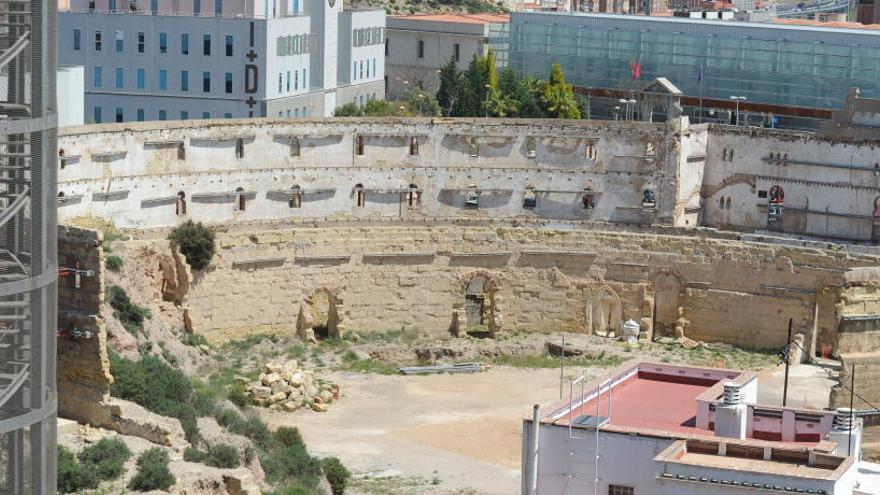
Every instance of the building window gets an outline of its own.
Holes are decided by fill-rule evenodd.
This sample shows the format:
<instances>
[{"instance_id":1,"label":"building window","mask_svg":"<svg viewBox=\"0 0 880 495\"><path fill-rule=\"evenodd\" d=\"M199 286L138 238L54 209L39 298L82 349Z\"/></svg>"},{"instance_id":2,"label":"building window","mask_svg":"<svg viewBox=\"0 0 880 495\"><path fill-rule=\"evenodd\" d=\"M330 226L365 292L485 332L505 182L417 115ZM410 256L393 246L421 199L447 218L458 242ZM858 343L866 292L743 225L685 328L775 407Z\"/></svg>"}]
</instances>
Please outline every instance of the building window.
<instances>
[{"instance_id":1,"label":"building window","mask_svg":"<svg viewBox=\"0 0 880 495\"><path fill-rule=\"evenodd\" d=\"M189 116L188 111L181 111L180 114L180 120L188 120L189 118Z\"/></svg>"},{"instance_id":2,"label":"building window","mask_svg":"<svg viewBox=\"0 0 880 495\"><path fill-rule=\"evenodd\" d=\"M175 214L178 216L186 216L186 206L185 193L181 190L177 195L177 199L175 205Z\"/></svg>"},{"instance_id":3,"label":"building window","mask_svg":"<svg viewBox=\"0 0 880 495\"><path fill-rule=\"evenodd\" d=\"M81 31L78 29L74 29L73 32L73 50L77 51L81 50Z\"/></svg>"},{"instance_id":4,"label":"building window","mask_svg":"<svg viewBox=\"0 0 880 495\"><path fill-rule=\"evenodd\" d=\"M93 108L93 117L94 123L98 124L102 123L102 116L101 107L97 106Z\"/></svg>"},{"instance_id":5,"label":"building window","mask_svg":"<svg viewBox=\"0 0 880 495\"><path fill-rule=\"evenodd\" d=\"M291 190L288 200L288 204L289 208L300 208L302 203L302 194L300 186L294 185Z\"/></svg>"},{"instance_id":6,"label":"building window","mask_svg":"<svg viewBox=\"0 0 880 495\"><path fill-rule=\"evenodd\" d=\"M527 185L523 197L523 209L534 209L536 206L536 193L534 187L530 185Z\"/></svg>"},{"instance_id":7,"label":"building window","mask_svg":"<svg viewBox=\"0 0 880 495\"><path fill-rule=\"evenodd\" d=\"M288 93L291 91L291 71L287 70L289 71L286 71L286 86L285 88Z\"/></svg>"},{"instance_id":8,"label":"building window","mask_svg":"<svg viewBox=\"0 0 880 495\"><path fill-rule=\"evenodd\" d=\"M389 54L389 40L387 37L385 40L384 53L384 55L387 57Z\"/></svg>"},{"instance_id":9,"label":"building window","mask_svg":"<svg viewBox=\"0 0 880 495\"><path fill-rule=\"evenodd\" d=\"M158 74L159 78L158 84L159 86L159 90L164 91L168 90L167 89L167 70L165 69L160 69Z\"/></svg>"},{"instance_id":10,"label":"building window","mask_svg":"<svg viewBox=\"0 0 880 495\"><path fill-rule=\"evenodd\" d=\"M205 119L210 119L210 112L203 112L202 114L202 118Z\"/></svg>"},{"instance_id":11,"label":"building window","mask_svg":"<svg viewBox=\"0 0 880 495\"><path fill-rule=\"evenodd\" d=\"M655 194L653 190L649 188L643 189L642 207L647 208L652 208L656 206Z\"/></svg>"},{"instance_id":12,"label":"building window","mask_svg":"<svg viewBox=\"0 0 880 495\"><path fill-rule=\"evenodd\" d=\"M298 137L292 137L290 143L290 157L300 157L300 142ZM297 116L298 114L298 108L297 110ZM289 115L289 109L288 111L288 117Z\"/></svg>"},{"instance_id":13,"label":"building window","mask_svg":"<svg viewBox=\"0 0 880 495\"><path fill-rule=\"evenodd\" d=\"M97 30L94 34L94 41L95 51L101 51L102 49L102 32Z\"/></svg>"},{"instance_id":14,"label":"building window","mask_svg":"<svg viewBox=\"0 0 880 495\"><path fill-rule=\"evenodd\" d=\"M181 71L180 80L180 88L182 92L188 92L189 90L189 72L184 70L185 71Z\"/></svg>"},{"instance_id":15,"label":"building window","mask_svg":"<svg viewBox=\"0 0 880 495\"><path fill-rule=\"evenodd\" d=\"M731 199L732 198L728 197L726 199L726 205L725 209L729 210L731 207Z\"/></svg>"},{"instance_id":16,"label":"building window","mask_svg":"<svg viewBox=\"0 0 880 495\"><path fill-rule=\"evenodd\" d=\"M283 73L279 73L278 76L278 92L279 94L282 93L283 83Z\"/></svg>"},{"instance_id":17,"label":"building window","mask_svg":"<svg viewBox=\"0 0 880 495\"><path fill-rule=\"evenodd\" d=\"M145 89L145 81L146 77L145 73L145 69L141 68L136 69L137 89Z\"/></svg>"},{"instance_id":18,"label":"building window","mask_svg":"<svg viewBox=\"0 0 880 495\"><path fill-rule=\"evenodd\" d=\"M418 40L417 49L417 54L418 58L424 58L424 41L422 40Z\"/></svg>"},{"instance_id":19,"label":"building window","mask_svg":"<svg viewBox=\"0 0 880 495\"><path fill-rule=\"evenodd\" d=\"M204 34L203 37L203 55L208 56L212 55L211 54L211 35L209 34Z\"/></svg>"},{"instance_id":20,"label":"building window","mask_svg":"<svg viewBox=\"0 0 880 495\"><path fill-rule=\"evenodd\" d=\"M353 80L357 80L357 61L353 62L353 69L352 78Z\"/></svg>"},{"instance_id":21,"label":"building window","mask_svg":"<svg viewBox=\"0 0 880 495\"><path fill-rule=\"evenodd\" d=\"M116 107L115 110L115 122L120 123L124 122L124 111L122 107Z\"/></svg>"},{"instance_id":22,"label":"building window","mask_svg":"<svg viewBox=\"0 0 880 495\"><path fill-rule=\"evenodd\" d=\"M377 67L376 58L373 58L372 61L372 69L373 77L376 77L377 75Z\"/></svg>"},{"instance_id":23,"label":"building window","mask_svg":"<svg viewBox=\"0 0 880 495\"><path fill-rule=\"evenodd\" d=\"M181 36L181 54L184 55L189 55L189 34L187 33L182 33Z\"/></svg>"},{"instance_id":24,"label":"building window","mask_svg":"<svg viewBox=\"0 0 880 495\"><path fill-rule=\"evenodd\" d=\"M193 3L193 14L198 17L201 13L201 1L199 0L194 0Z\"/></svg>"},{"instance_id":25,"label":"building window","mask_svg":"<svg viewBox=\"0 0 880 495\"><path fill-rule=\"evenodd\" d=\"M468 153L470 157L479 157L479 144L477 138L473 137L468 140Z\"/></svg>"},{"instance_id":26,"label":"building window","mask_svg":"<svg viewBox=\"0 0 880 495\"><path fill-rule=\"evenodd\" d=\"M454 59L456 62L460 61L460 44L456 43L453 47L453 55Z\"/></svg>"},{"instance_id":27,"label":"building window","mask_svg":"<svg viewBox=\"0 0 880 495\"><path fill-rule=\"evenodd\" d=\"M360 61L359 64L359 79L363 79L364 77L364 70L363 61Z\"/></svg>"},{"instance_id":28,"label":"building window","mask_svg":"<svg viewBox=\"0 0 880 495\"><path fill-rule=\"evenodd\" d=\"M420 200L421 192L416 184L410 184L407 193L407 204L408 208L413 209L417 209L420 205Z\"/></svg>"},{"instance_id":29,"label":"building window","mask_svg":"<svg viewBox=\"0 0 880 495\"><path fill-rule=\"evenodd\" d=\"M208 93L211 91L211 76L210 72L206 71L204 72L203 73L203 92Z\"/></svg>"},{"instance_id":30,"label":"building window","mask_svg":"<svg viewBox=\"0 0 880 495\"><path fill-rule=\"evenodd\" d=\"M591 210L595 208L595 197L591 187L586 187L582 196L582 204L584 209Z\"/></svg>"},{"instance_id":31,"label":"building window","mask_svg":"<svg viewBox=\"0 0 880 495\"><path fill-rule=\"evenodd\" d=\"M609 484L608 487L608 495L634 495L634 487L629 486Z\"/></svg>"},{"instance_id":32,"label":"building window","mask_svg":"<svg viewBox=\"0 0 880 495\"><path fill-rule=\"evenodd\" d=\"M141 122L145 121L145 110L142 108L138 108L136 111L137 121Z\"/></svg>"},{"instance_id":33,"label":"building window","mask_svg":"<svg viewBox=\"0 0 880 495\"><path fill-rule=\"evenodd\" d=\"M123 68L115 68L115 87L118 89L124 89L124 72Z\"/></svg>"},{"instance_id":34,"label":"building window","mask_svg":"<svg viewBox=\"0 0 880 495\"><path fill-rule=\"evenodd\" d=\"M222 117L226 119L230 119L232 118L232 114L227 112L228 113L224 113L224 117Z\"/></svg>"},{"instance_id":35,"label":"building window","mask_svg":"<svg viewBox=\"0 0 880 495\"><path fill-rule=\"evenodd\" d=\"M303 89L307 89L308 88L307 77L307 71L304 67L303 72L302 83Z\"/></svg>"},{"instance_id":36,"label":"building window","mask_svg":"<svg viewBox=\"0 0 880 495\"><path fill-rule=\"evenodd\" d=\"M244 156L244 142L242 138L237 138L236 143L235 150L236 158L243 158Z\"/></svg>"},{"instance_id":37,"label":"building window","mask_svg":"<svg viewBox=\"0 0 880 495\"><path fill-rule=\"evenodd\" d=\"M101 88L102 86L102 67L98 66L94 67L94 87L97 88Z\"/></svg>"},{"instance_id":38,"label":"building window","mask_svg":"<svg viewBox=\"0 0 880 495\"><path fill-rule=\"evenodd\" d=\"M526 147L526 156L529 158L536 158L536 137L528 137Z\"/></svg>"},{"instance_id":39,"label":"building window","mask_svg":"<svg viewBox=\"0 0 880 495\"><path fill-rule=\"evenodd\" d=\"M225 92L228 94L232 94L233 90L233 75L231 72L227 72L226 74L225 72Z\"/></svg>"},{"instance_id":40,"label":"building window","mask_svg":"<svg viewBox=\"0 0 880 495\"><path fill-rule=\"evenodd\" d=\"M364 154L364 137L360 135L358 135L355 139L355 155L359 156L363 156Z\"/></svg>"},{"instance_id":41,"label":"building window","mask_svg":"<svg viewBox=\"0 0 880 495\"><path fill-rule=\"evenodd\" d=\"M166 110L159 110L158 113L158 120L162 121L167 120L167 115Z\"/></svg>"},{"instance_id":42,"label":"building window","mask_svg":"<svg viewBox=\"0 0 880 495\"><path fill-rule=\"evenodd\" d=\"M232 57L233 53L234 39L232 35L226 35L225 38L225 55L228 57Z\"/></svg>"},{"instance_id":43,"label":"building window","mask_svg":"<svg viewBox=\"0 0 880 495\"><path fill-rule=\"evenodd\" d=\"M143 32L138 32L138 42L137 49L138 53L145 53L145 33Z\"/></svg>"},{"instance_id":44,"label":"building window","mask_svg":"<svg viewBox=\"0 0 880 495\"><path fill-rule=\"evenodd\" d=\"M364 188L362 184L358 183L355 186L353 190L353 197L356 207L361 208L365 206L365 195Z\"/></svg>"},{"instance_id":45,"label":"building window","mask_svg":"<svg viewBox=\"0 0 880 495\"><path fill-rule=\"evenodd\" d=\"M124 52L124 32L118 29L115 34L115 48L117 53L121 53Z\"/></svg>"},{"instance_id":46,"label":"building window","mask_svg":"<svg viewBox=\"0 0 880 495\"><path fill-rule=\"evenodd\" d=\"M417 137L413 136L411 138L410 136L409 151L409 155L412 156L417 156L419 153L419 141Z\"/></svg>"},{"instance_id":47,"label":"building window","mask_svg":"<svg viewBox=\"0 0 880 495\"><path fill-rule=\"evenodd\" d=\"M235 192L236 194L236 211L246 211L246 195L244 189L240 187L238 187Z\"/></svg>"},{"instance_id":48,"label":"building window","mask_svg":"<svg viewBox=\"0 0 880 495\"><path fill-rule=\"evenodd\" d=\"M479 208L479 191L477 188L476 184L471 184L466 191L465 198L465 208L474 209Z\"/></svg>"},{"instance_id":49,"label":"building window","mask_svg":"<svg viewBox=\"0 0 880 495\"><path fill-rule=\"evenodd\" d=\"M179 142L181 143L178 143L177 154L177 159L180 161L184 161L186 158L185 150L185 146L183 142Z\"/></svg>"},{"instance_id":50,"label":"building window","mask_svg":"<svg viewBox=\"0 0 880 495\"><path fill-rule=\"evenodd\" d=\"M160 53L164 54L167 53L168 44L167 43L167 33L159 33L159 49Z\"/></svg>"},{"instance_id":51,"label":"building window","mask_svg":"<svg viewBox=\"0 0 880 495\"><path fill-rule=\"evenodd\" d=\"M588 159L596 159L596 150L595 143L591 141L586 144L585 149L585 157Z\"/></svg>"}]
</instances>

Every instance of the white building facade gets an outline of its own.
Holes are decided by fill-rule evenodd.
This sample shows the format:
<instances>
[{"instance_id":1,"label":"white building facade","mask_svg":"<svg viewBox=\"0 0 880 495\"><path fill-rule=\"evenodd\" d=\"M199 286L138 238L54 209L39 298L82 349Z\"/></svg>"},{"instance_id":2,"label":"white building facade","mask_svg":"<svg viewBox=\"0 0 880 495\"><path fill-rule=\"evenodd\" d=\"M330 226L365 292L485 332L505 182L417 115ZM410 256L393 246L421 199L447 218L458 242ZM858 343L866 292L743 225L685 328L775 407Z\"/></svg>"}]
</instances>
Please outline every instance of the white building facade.
<instances>
[{"instance_id":1,"label":"white building facade","mask_svg":"<svg viewBox=\"0 0 880 495\"><path fill-rule=\"evenodd\" d=\"M343 11L341 0L305 0L250 2L195 1L191 2L153 2L146 12L143 4L103 0L101 4L75 0L70 11L59 13L59 60L85 66L85 121L93 123L162 120L257 117L273 116L286 118L330 116L339 104L384 98L384 60L379 45L353 46L352 26L384 35L385 18L384 11ZM338 76L355 64L367 64L368 72L354 80Z\"/></svg>"},{"instance_id":2,"label":"white building facade","mask_svg":"<svg viewBox=\"0 0 880 495\"><path fill-rule=\"evenodd\" d=\"M509 21L508 14L439 14L428 15L392 16L388 18L388 32L385 53L388 59L386 87L389 94L398 98L414 87L433 93L439 88L438 70L451 59L455 60L458 68L465 71L474 56L485 56L492 42L491 37L493 27L506 26Z\"/></svg>"}]
</instances>

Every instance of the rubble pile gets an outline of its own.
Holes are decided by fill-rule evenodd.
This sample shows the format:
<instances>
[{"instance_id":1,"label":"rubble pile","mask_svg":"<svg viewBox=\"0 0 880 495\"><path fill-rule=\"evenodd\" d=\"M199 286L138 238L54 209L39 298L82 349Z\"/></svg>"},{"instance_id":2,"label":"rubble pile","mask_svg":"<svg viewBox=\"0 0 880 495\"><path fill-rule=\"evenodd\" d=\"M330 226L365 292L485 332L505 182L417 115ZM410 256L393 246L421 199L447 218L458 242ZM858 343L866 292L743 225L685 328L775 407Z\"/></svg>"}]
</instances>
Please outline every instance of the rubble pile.
<instances>
[{"instance_id":1,"label":"rubble pile","mask_svg":"<svg viewBox=\"0 0 880 495\"><path fill-rule=\"evenodd\" d=\"M254 405L271 409L290 412L303 408L309 408L317 412L325 412L328 406L333 400L338 399L339 389L337 385L324 382L315 378L314 371L300 368L296 360L284 362L272 361L266 364L257 381L247 383L245 387L246 393Z\"/></svg>"}]
</instances>

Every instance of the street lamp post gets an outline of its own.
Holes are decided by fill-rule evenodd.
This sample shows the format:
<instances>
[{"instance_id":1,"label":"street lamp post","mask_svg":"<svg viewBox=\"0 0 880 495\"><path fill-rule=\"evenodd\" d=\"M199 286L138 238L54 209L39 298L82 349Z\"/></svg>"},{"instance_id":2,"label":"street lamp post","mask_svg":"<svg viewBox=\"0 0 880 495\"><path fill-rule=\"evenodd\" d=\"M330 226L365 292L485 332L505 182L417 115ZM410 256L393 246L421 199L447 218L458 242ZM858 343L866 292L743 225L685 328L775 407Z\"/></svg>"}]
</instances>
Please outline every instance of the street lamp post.
<instances>
[{"instance_id":1,"label":"street lamp post","mask_svg":"<svg viewBox=\"0 0 880 495\"><path fill-rule=\"evenodd\" d=\"M736 103L736 125L739 126L740 124L740 102L743 101L747 100L747 97L743 96L730 96L730 99L735 101Z\"/></svg>"},{"instance_id":2,"label":"street lamp post","mask_svg":"<svg viewBox=\"0 0 880 495\"><path fill-rule=\"evenodd\" d=\"M620 103L625 105L625 120L627 121L634 120L634 105L637 101L634 99L622 99L622 98L618 100ZM631 105L633 106L631 110Z\"/></svg>"},{"instance_id":3,"label":"street lamp post","mask_svg":"<svg viewBox=\"0 0 880 495\"><path fill-rule=\"evenodd\" d=\"M614 118L615 121L619 120L619 116L620 106L614 106L613 110Z\"/></svg>"}]
</instances>

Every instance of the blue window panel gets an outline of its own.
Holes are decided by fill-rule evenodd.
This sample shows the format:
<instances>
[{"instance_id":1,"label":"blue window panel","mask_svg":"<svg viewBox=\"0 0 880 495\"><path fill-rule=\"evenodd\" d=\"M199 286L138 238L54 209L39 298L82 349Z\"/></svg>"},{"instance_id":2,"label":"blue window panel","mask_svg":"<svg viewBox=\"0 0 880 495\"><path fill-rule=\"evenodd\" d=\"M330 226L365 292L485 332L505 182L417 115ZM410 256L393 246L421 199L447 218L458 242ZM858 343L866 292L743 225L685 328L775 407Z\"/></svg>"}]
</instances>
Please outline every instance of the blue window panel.
<instances>
[{"instance_id":1,"label":"blue window panel","mask_svg":"<svg viewBox=\"0 0 880 495\"><path fill-rule=\"evenodd\" d=\"M188 92L189 90L189 72L187 71L181 71L180 80L180 87L182 92Z\"/></svg>"},{"instance_id":2,"label":"blue window panel","mask_svg":"<svg viewBox=\"0 0 880 495\"><path fill-rule=\"evenodd\" d=\"M77 51L81 50L81 31L78 29L74 29L73 32L73 50Z\"/></svg>"},{"instance_id":3,"label":"blue window panel","mask_svg":"<svg viewBox=\"0 0 880 495\"><path fill-rule=\"evenodd\" d=\"M138 108L137 111L137 121L141 122L145 120L145 110L142 108Z\"/></svg>"},{"instance_id":4,"label":"blue window panel","mask_svg":"<svg viewBox=\"0 0 880 495\"><path fill-rule=\"evenodd\" d=\"M141 68L137 68L137 89L145 89L145 82L146 78L145 69Z\"/></svg>"},{"instance_id":5,"label":"blue window panel","mask_svg":"<svg viewBox=\"0 0 880 495\"><path fill-rule=\"evenodd\" d=\"M159 78L158 84L159 86L159 90L162 91L166 91L167 89L167 70L164 69L160 69L158 74Z\"/></svg>"},{"instance_id":6,"label":"blue window panel","mask_svg":"<svg viewBox=\"0 0 880 495\"><path fill-rule=\"evenodd\" d=\"M103 73L102 67L98 66L97 66L95 67L94 68L94 87L99 88L103 87L102 86L102 71Z\"/></svg>"},{"instance_id":7,"label":"blue window panel","mask_svg":"<svg viewBox=\"0 0 880 495\"><path fill-rule=\"evenodd\" d=\"M116 68L115 71L115 83L117 89L124 89L124 69L122 68Z\"/></svg>"},{"instance_id":8,"label":"blue window panel","mask_svg":"<svg viewBox=\"0 0 880 495\"><path fill-rule=\"evenodd\" d=\"M158 120L162 121L167 120L167 117L166 110L159 110L158 113Z\"/></svg>"},{"instance_id":9,"label":"blue window panel","mask_svg":"<svg viewBox=\"0 0 880 495\"><path fill-rule=\"evenodd\" d=\"M97 106L93 108L93 117L94 123L98 124L102 123L102 118L101 107Z\"/></svg>"},{"instance_id":10,"label":"blue window panel","mask_svg":"<svg viewBox=\"0 0 880 495\"><path fill-rule=\"evenodd\" d=\"M189 34L187 33L182 33L181 36L181 54L184 55L188 55L189 53Z\"/></svg>"}]
</instances>

